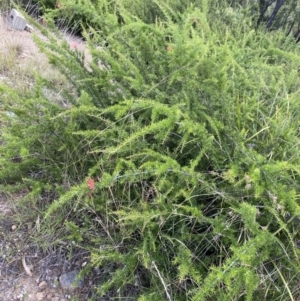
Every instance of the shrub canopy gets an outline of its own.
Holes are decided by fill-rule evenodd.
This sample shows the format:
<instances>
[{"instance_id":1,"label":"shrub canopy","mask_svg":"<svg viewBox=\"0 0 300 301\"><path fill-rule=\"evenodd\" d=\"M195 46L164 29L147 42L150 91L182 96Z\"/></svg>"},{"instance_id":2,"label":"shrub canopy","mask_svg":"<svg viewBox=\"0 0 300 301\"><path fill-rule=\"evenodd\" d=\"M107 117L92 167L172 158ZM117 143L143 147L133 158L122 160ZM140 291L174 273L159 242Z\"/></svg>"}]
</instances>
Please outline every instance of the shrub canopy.
<instances>
[{"instance_id":1,"label":"shrub canopy","mask_svg":"<svg viewBox=\"0 0 300 301\"><path fill-rule=\"evenodd\" d=\"M46 209L45 218L50 220L58 209L67 207L84 208L86 215L81 218L68 216L68 237L91 251L91 260L87 269L102 267L110 271L109 276L99 285L98 294L110 296L115 292L126 296L130 286L138 286L136 300L277 300L294 300L299 265L299 251L296 244L298 238L299 196L299 84L298 67L300 63L297 44L280 30L266 33L263 29L254 30L251 10L221 5L213 9L214 1L202 1L178 7L180 2L145 2L145 11L152 10L153 5L158 12L146 20L135 6L131 9L126 1L118 1L118 9L113 10L112 2L99 1L96 8L99 13L94 21L96 25L85 32L92 59L88 63L81 53L52 38L50 43L39 41L40 48L48 54L50 61L68 77L78 96L66 92L64 97L71 102L70 108L63 108L45 96L44 87L51 89L51 85L39 78L35 91L25 95L19 95L17 91L2 87L4 107L0 164L0 176L3 182L21 181L30 186L34 196L44 189L54 189L60 196ZM71 184L67 191L63 189L66 180Z\"/></svg>"}]
</instances>

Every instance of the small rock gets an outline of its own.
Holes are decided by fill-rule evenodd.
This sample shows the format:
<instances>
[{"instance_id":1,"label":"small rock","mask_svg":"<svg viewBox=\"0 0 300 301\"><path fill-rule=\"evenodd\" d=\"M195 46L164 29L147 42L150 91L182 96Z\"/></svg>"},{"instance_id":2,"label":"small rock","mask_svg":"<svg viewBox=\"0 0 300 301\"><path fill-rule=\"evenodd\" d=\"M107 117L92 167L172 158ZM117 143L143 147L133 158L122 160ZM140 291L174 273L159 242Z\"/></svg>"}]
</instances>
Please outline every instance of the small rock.
<instances>
[{"instance_id":1,"label":"small rock","mask_svg":"<svg viewBox=\"0 0 300 301\"><path fill-rule=\"evenodd\" d=\"M26 26L27 23L25 19L22 14L17 11L16 9L12 9L9 16L9 23L12 28L19 30L24 30Z\"/></svg>"},{"instance_id":2,"label":"small rock","mask_svg":"<svg viewBox=\"0 0 300 301\"><path fill-rule=\"evenodd\" d=\"M18 228L17 227L16 225L12 225L11 227L12 231L14 231Z\"/></svg>"},{"instance_id":3,"label":"small rock","mask_svg":"<svg viewBox=\"0 0 300 301\"><path fill-rule=\"evenodd\" d=\"M47 289L47 282L45 281L43 281L38 285L41 290L45 289L46 287Z\"/></svg>"},{"instance_id":4,"label":"small rock","mask_svg":"<svg viewBox=\"0 0 300 301\"><path fill-rule=\"evenodd\" d=\"M24 30L28 31L29 32L33 32L33 27L28 24L26 24Z\"/></svg>"},{"instance_id":5,"label":"small rock","mask_svg":"<svg viewBox=\"0 0 300 301\"><path fill-rule=\"evenodd\" d=\"M48 300L52 300L53 301L53 294L49 293L51 294L48 293L46 296L47 301Z\"/></svg>"},{"instance_id":6,"label":"small rock","mask_svg":"<svg viewBox=\"0 0 300 301\"><path fill-rule=\"evenodd\" d=\"M77 280L76 277L78 276L79 272L78 270L73 270L73 271L63 274L60 276L59 281L62 289L65 290L73 290L79 287L82 287L83 285L83 280Z\"/></svg>"},{"instance_id":7,"label":"small rock","mask_svg":"<svg viewBox=\"0 0 300 301\"><path fill-rule=\"evenodd\" d=\"M44 292L40 292L36 293L36 299L37 301L41 301L45 299L46 295Z\"/></svg>"}]
</instances>

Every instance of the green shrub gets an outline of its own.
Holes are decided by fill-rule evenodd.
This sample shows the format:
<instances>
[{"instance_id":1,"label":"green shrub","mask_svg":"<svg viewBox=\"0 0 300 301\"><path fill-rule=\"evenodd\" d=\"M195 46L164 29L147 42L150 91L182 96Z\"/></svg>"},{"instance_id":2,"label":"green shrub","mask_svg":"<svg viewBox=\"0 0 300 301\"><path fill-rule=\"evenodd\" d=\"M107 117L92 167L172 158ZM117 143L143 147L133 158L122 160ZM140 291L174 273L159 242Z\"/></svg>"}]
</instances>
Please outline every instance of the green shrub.
<instances>
[{"instance_id":1,"label":"green shrub","mask_svg":"<svg viewBox=\"0 0 300 301\"><path fill-rule=\"evenodd\" d=\"M10 175L11 181L22 180L16 176L20 171L24 181L31 169L45 172L45 179L29 179L43 187L52 181L60 195L47 210L44 221L65 206L74 207L74 214L68 214L66 239L74 240L92 253L86 272L97 266L106 269L108 277L98 287L98 293L126 297L130 286L138 286L136 300L295 300L299 265L299 251L297 247L299 218L299 123L298 68L300 61L295 43L280 32L269 34L251 29L251 18L239 10L226 10L241 20L237 29L234 17L218 21L218 12L211 10L208 1L202 1L198 8L191 7L185 10L174 20L171 10L165 10L163 4L159 5L165 20L147 24L128 9L121 12L102 11L98 29L85 33L93 60L87 65L79 52L56 43L54 39L48 44L40 40L39 44L52 61L65 74L81 96L73 100L69 94L72 107L63 109L42 96L40 83L36 95L20 98L10 91L4 90L12 117L4 113L6 124L3 129L0 168L2 181ZM65 178L72 184L68 192L60 189ZM81 209L87 214L80 220L75 211ZM85 227L81 221L90 220ZM12 98L17 100L12 107Z\"/></svg>"}]
</instances>

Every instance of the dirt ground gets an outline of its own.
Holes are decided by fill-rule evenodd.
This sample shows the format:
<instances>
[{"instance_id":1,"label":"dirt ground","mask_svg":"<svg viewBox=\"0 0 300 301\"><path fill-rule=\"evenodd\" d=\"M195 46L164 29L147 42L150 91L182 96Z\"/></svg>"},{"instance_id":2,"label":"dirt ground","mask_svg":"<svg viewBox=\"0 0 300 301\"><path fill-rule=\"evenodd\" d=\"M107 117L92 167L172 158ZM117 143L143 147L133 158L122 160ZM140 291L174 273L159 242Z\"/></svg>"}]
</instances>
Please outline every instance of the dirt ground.
<instances>
[{"instance_id":1,"label":"dirt ground","mask_svg":"<svg viewBox=\"0 0 300 301\"><path fill-rule=\"evenodd\" d=\"M20 226L12 217L15 205L22 196L22 193L12 198L0 191L0 301L11 301L22 300L27 301L50 300L56 301L77 300L87 300L85 289L80 292L68 292L61 289L58 279L60 275L74 269L79 269L85 262L87 255L85 252L78 252L71 258L67 258L67 246L62 245L61 250L52 253L48 250L46 254L41 252L35 243L26 244L26 239L30 234L29 229L31 225L24 225ZM32 33L25 31L20 31L12 29L8 23L6 12L1 12L0 17L0 58L4 59L9 58L11 49L21 50L18 56L18 61L11 62L12 64L33 66L29 68L41 67L41 62L47 63L46 57L39 51L32 38ZM85 45L83 41L71 35L65 35L66 39L69 43L71 48L75 46L78 50L85 51ZM0 70L0 82L7 82L14 75L7 70Z\"/></svg>"},{"instance_id":2,"label":"dirt ground","mask_svg":"<svg viewBox=\"0 0 300 301\"><path fill-rule=\"evenodd\" d=\"M39 52L38 48L34 42L32 38L32 34L37 34L41 36L37 30L33 28L32 32L25 30L20 31L14 29L9 25L8 20L8 12L3 12L2 13L0 9L0 50L5 52L5 48L9 45L18 43L23 45L23 51L21 57L24 60L31 58L39 58L45 56ZM76 49L80 51L83 51L87 53L85 42L80 38L68 33L67 30L62 30L63 34L66 40L70 45L70 49Z\"/></svg>"},{"instance_id":3,"label":"dirt ground","mask_svg":"<svg viewBox=\"0 0 300 301\"><path fill-rule=\"evenodd\" d=\"M36 244L32 242L27 242L30 235L30 224L19 224L13 214L16 203L24 196L21 194L12 198L1 192L0 197L0 301L15 301L19 300L34 301L45 300L62 301L66 301L75 296L80 300L85 300L83 293L63 291L60 287L59 282L59 276L63 273L75 268L80 269L87 254L77 254L77 258L71 260L66 257L67 253L63 249L59 252L42 252Z\"/></svg>"}]
</instances>

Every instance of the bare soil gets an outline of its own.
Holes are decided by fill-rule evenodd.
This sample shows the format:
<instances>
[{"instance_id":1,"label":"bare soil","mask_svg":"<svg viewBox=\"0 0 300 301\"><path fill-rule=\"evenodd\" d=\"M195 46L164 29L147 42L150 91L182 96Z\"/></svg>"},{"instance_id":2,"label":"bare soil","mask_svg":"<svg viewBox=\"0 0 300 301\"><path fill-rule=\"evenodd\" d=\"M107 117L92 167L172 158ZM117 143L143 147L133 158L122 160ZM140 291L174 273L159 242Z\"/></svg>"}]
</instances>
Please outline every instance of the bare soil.
<instances>
[{"instance_id":1,"label":"bare soil","mask_svg":"<svg viewBox=\"0 0 300 301\"><path fill-rule=\"evenodd\" d=\"M25 30L21 31L11 28L8 22L7 12L0 13L0 37L1 35L0 44L0 50L2 54L7 54L7 49L9 45L17 44L21 44L23 47L22 53L20 56L20 60L26 62L30 58L34 58L36 61L41 58L45 58L44 54L40 53L38 48L32 38L33 34L40 34L35 28L32 33ZM80 38L68 33L67 30L63 31L65 40L69 43L71 49L76 49L88 53L85 42Z\"/></svg>"},{"instance_id":2,"label":"bare soil","mask_svg":"<svg viewBox=\"0 0 300 301\"><path fill-rule=\"evenodd\" d=\"M31 235L36 231L37 221L27 222L22 222L18 221L14 208L28 192L24 191L12 196L4 193L0 193L0 301L15 301L19 300L34 301L44 300L61 301L66 301L72 298L77 298L71 300L87 300L91 289L87 285L89 280L86 280L85 285L81 290L69 291L64 291L60 288L59 279L60 275L75 269L79 271L86 262L89 254L86 251L74 249L73 256L69 258L70 250L70 246L62 242L61 247L55 250L49 249L45 251L40 250L39 244L34 242Z\"/></svg>"}]
</instances>

